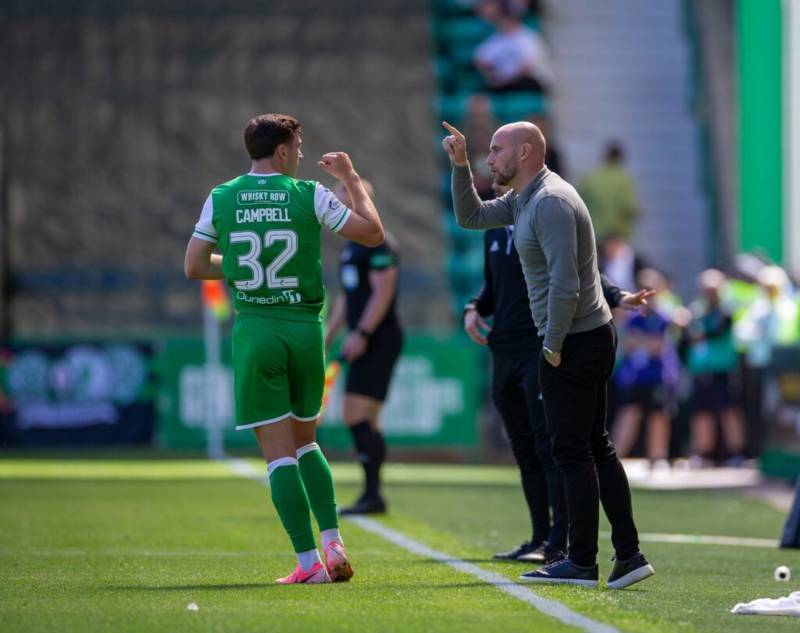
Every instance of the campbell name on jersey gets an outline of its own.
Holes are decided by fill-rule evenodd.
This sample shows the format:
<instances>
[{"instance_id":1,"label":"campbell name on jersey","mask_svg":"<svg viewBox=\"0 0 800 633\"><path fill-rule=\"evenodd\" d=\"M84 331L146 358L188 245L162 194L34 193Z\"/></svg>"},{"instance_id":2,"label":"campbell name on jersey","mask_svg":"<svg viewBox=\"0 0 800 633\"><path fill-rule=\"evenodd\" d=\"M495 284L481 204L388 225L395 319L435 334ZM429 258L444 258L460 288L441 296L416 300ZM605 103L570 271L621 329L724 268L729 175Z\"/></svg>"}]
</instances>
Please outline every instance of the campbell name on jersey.
<instances>
[{"instance_id":1,"label":"campbell name on jersey","mask_svg":"<svg viewBox=\"0 0 800 633\"><path fill-rule=\"evenodd\" d=\"M322 225L337 233L344 225L352 212L332 192L317 182L300 180L281 174L261 174L249 173L215 187L208 196L193 234L197 238L219 244L223 259L223 273L233 293L235 308L240 311L296 320L319 320L325 296L323 284L320 250L320 234Z\"/></svg>"}]
</instances>

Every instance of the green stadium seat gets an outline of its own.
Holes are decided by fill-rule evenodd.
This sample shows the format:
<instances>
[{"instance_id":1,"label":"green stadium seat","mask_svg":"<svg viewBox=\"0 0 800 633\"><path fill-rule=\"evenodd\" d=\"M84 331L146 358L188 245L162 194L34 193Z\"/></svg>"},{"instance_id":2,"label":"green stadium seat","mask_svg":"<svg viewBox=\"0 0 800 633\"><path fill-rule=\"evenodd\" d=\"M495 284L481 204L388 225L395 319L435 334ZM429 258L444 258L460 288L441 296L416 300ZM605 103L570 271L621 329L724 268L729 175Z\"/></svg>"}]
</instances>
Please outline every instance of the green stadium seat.
<instances>
[{"instance_id":1,"label":"green stadium seat","mask_svg":"<svg viewBox=\"0 0 800 633\"><path fill-rule=\"evenodd\" d=\"M454 67L451 61L445 56L441 55L437 55L434 60L434 69L440 90L446 93L451 93L457 90L456 75Z\"/></svg>"},{"instance_id":2,"label":"green stadium seat","mask_svg":"<svg viewBox=\"0 0 800 633\"><path fill-rule=\"evenodd\" d=\"M456 44L447 48L449 58L457 70L473 68L473 58L475 47Z\"/></svg>"},{"instance_id":3,"label":"green stadium seat","mask_svg":"<svg viewBox=\"0 0 800 633\"><path fill-rule=\"evenodd\" d=\"M439 88L439 95L436 104L441 118L463 126L470 97L475 93L487 90L485 83L472 62L475 48L485 39L491 35L492 27L477 17L474 12L475 0L431 0L434 46L438 54L434 61ZM449 163L443 159L440 188L444 204L448 207L443 210L443 228L449 237L446 265L450 285L454 318L459 321L465 303L473 297L483 282L483 232L465 230L458 226L451 207ZM545 102L542 95L528 92L491 95L494 112L499 123L523 119L545 111ZM539 19L534 13L523 18L525 23L532 28L539 29ZM445 134L437 126L435 136L440 140Z\"/></svg>"},{"instance_id":4,"label":"green stadium seat","mask_svg":"<svg viewBox=\"0 0 800 633\"><path fill-rule=\"evenodd\" d=\"M528 118L531 114L540 114L544 112L544 102L543 95L539 93L524 91L526 92L514 92L491 96L492 103L495 115L500 122L506 122L519 120Z\"/></svg>"},{"instance_id":5,"label":"green stadium seat","mask_svg":"<svg viewBox=\"0 0 800 633\"><path fill-rule=\"evenodd\" d=\"M494 95L490 96L496 118L502 123L524 119L535 114L540 114L546 111L544 97L539 93L525 91ZM438 107L441 117L446 120L459 124L463 123L470 98L475 91L465 91L459 90L457 93L439 96Z\"/></svg>"},{"instance_id":6,"label":"green stadium seat","mask_svg":"<svg viewBox=\"0 0 800 633\"><path fill-rule=\"evenodd\" d=\"M485 91L487 87L485 82L481 74L473 66L456 69L454 76L454 92L461 92L472 93Z\"/></svg>"},{"instance_id":7,"label":"green stadium seat","mask_svg":"<svg viewBox=\"0 0 800 633\"><path fill-rule=\"evenodd\" d=\"M479 18L475 17L463 17L449 20L443 23L439 30L439 36L446 41L448 47L452 48L457 47L463 47L469 49L473 49L484 40L492 34L493 30L492 26Z\"/></svg>"},{"instance_id":8,"label":"green stadium seat","mask_svg":"<svg viewBox=\"0 0 800 633\"><path fill-rule=\"evenodd\" d=\"M434 16L438 18L447 18L452 17L473 15L477 0L431 0L431 9Z\"/></svg>"},{"instance_id":9,"label":"green stadium seat","mask_svg":"<svg viewBox=\"0 0 800 633\"><path fill-rule=\"evenodd\" d=\"M442 119L452 122L456 122L461 123L465 114L470 94L462 91L452 95L441 95L438 99L438 109Z\"/></svg>"},{"instance_id":10,"label":"green stadium seat","mask_svg":"<svg viewBox=\"0 0 800 633\"><path fill-rule=\"evenodd\" d=\"M529 13L523 18L523 22L530 28L539 32L540 28L540 20L538 15L534 13Z\"/></svg>"}]
</instances>

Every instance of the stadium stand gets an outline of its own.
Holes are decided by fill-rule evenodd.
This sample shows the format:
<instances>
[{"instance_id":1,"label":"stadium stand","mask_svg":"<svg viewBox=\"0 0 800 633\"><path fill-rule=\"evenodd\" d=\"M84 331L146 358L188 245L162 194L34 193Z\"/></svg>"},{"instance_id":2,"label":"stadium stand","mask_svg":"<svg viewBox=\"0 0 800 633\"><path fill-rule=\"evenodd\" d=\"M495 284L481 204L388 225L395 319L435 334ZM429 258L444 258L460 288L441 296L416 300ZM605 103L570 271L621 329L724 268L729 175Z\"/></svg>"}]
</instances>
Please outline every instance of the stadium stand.
<instances>
[{"instance_id":1,"label":"stadium stand","mask_svg":"<svg viewBox=\"0 0 800 633\"><path fill-rule=\"evenodd\" d=\"M436 0L431 3L436 71L439 84L438 108L441 118L458 126L464 124L469 101L472 96L486 89L483 79L471 62L475 49L492 31L492 27L475 15L475 2L460 0ZM443 225L450 243L446 266L450 283L454 318L459 319L464 305L480 287L483 277L483 233L479 231L465 231L458 227L453 216L450 188L450 165L442 156L441 165L441 189L444 211ZM545 100L540 93L526 91L490 95L492 110L498 124L529 118L545 112ZM536 30L540 24L537 15L530 13L524 17L524 23ZM437 122L437 135L442 132Z\"/></svg>"},{"instance_id":2,"label":"stadium stand","mask_svg":"<svg viewBox=\"0 0 800 633\"><path fill-rule=\"evenodd\" d=\"M425 0L343 1L329 4L305 0L253 3L242 0L169 0L155 4L128 0L112 3L89 0L58 2L11 0L0 7L0 35L2 126L6 141L11 280L14 291L11 314L16 334L135 332L199 325L200 303L198 288L182 277L183 250L210 186L248 169L241 148L241 131L250 115L266 111L289 111L302 121L306 134L300 177L325 179L314 163L324 150L347 149L363 175L373 181L388 228L397 235L403 250L403 290L409 294L407 324L423 327L436 326L449 312L443 266L436 152L430 150L435 82L430 45L430 15ZM335 271L340 244L333 237L324 244L329 273Z\"/></svg>"},{"instance_id":3,"label":"stadium stand","mask_svg":"<svg viewBox=\"0 0 800 633\"><path fill-rule=\"evenodd\" d=\"M681 295L688 298L693 293L695 274L707 264L708 202L701 174L700 134L692 107L693 98L691 45L683 2L675 0L642 4L636 0L617 0L601 4L572 0L549 0L546 5L554 71L558 79L551 110L570 172L578 180L600 160L603 146L610 137L622 142L628 153L627 166L636 181L644 211L634 244L655 266L669 273Z\"/></svg>"}]
</instances>

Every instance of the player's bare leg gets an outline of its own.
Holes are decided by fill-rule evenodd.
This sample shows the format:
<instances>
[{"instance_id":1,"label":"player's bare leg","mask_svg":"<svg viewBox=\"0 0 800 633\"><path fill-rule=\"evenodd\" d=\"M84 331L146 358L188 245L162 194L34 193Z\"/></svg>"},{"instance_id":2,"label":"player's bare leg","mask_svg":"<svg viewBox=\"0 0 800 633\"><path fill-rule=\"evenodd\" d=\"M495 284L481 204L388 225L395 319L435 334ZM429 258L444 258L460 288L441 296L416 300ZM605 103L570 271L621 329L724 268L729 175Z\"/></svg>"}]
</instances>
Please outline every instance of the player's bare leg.
<instances>
[{"instance_id":1,"label":"player's bare leg","mask_svg":"<svg viewBox=\"0 0 800 633\"><path fill-rule=\"evenodd\" d=\"M267 462L272 500L284 528L291 540L299 563L295 570L287 576L276 580L278 584L313 584L330 582L330 578L317 550L311 525L309 501L301 476L296 453L295 437L292 427L300 422L290 417L279 421L253 428L263 455Z\"/></svg>"},{"instance_id":2,"label":"player's bare leg","mask_svg":"<svg viewBox=\"0 0 800 633\"><path fill-rule=\"evenodd\" d=\"M386 512L386 505L380 493L380 470L385 458L385 445L380 426L380 414L383 404L380 400L360 394L346 393L344 401L344 419L352 434L358 458L364 470L365 476L365 489L359 500L351 506L342 509L341 514L365 514Z\"/></svg>"},{"instance_id":3,"label":"player's bare leg","mask_svg":"<svg viewBox=\"0 0 800 633\"><path fill-rule=\"evenodd\" d=\"M691 422L692 438L691 436L692 448L692 457L694 462L702 463L702 460L711 458L713 454L717 441L716 421L710 412L702 411L695 414Z\"/></svg>"},{"instance_id":4,"label":"player's bare leg","mask_svg":"<svg viewBox=\"0 0 800 633\"><path fill-rule=\"evenodd\" d=\"M651 413L648 419L648 423L646 443L647 449L647 456L652 466L660 468L664 466L668 466L669 448L669 444L671 429L671 420L667 414L662 408Z\"/></svg>"},{"instance_id":5,"label":"player's bare leg","mask_svg":"<svg viewBox=\"0 0 800 633\"><path fill-rule=\"evenodd\" d=\"M739 409L731 406L724 409L721 414L721 425L723 440L731 462L735 465L740 465L744 458L743 456L746 440L746 435L743 417Z\"/></svg>"},{"instance_id":6,"label":"player's bare leg","mask_svg":"<svg viewBox=\"0 0 800 633\"><path fill-rule=\"evenodd\" d=\"M642 414L641 408L636 404L623 406L620 410L616 417L612 431L612 437L614 446L619 457L623 458L629 455L635 443L639 430Z\"/></svg>"}]
</instances>

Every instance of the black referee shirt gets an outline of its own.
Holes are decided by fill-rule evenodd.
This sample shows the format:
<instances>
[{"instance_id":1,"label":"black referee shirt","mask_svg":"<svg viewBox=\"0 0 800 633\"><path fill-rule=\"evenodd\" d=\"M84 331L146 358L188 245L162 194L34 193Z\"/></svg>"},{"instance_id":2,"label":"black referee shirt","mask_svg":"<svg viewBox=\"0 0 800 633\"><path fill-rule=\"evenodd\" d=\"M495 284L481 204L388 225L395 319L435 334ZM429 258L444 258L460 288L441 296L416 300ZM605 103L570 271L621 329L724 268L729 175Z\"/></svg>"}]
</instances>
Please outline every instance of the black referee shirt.
<instances>
[{"instance_id":1,"label":"black referee shirt","mask_svg":"<svg viewBox=\"0 0 800 633\"><path fill-rule=\"evenodd\" d=\"M487 337L490 348L496 352L538 352L542 343L533 321L521 264L513 242L513 226L486 230L484 238L484 284L477 296L471 301L475 303L478 313L483 317L493 316L492 328ZM611 308L618 306L621 292L619 288L613 286L605 276L601 276L604 296Z\"/></svg>"},{"instance_id":2,"label":"black referee shirt","mask_svg":"<svg viewBox=\"0 0 800 633\"><path fill-rule=\"evenodd\" d=\"M397 250L388 244L388 240L376 247L368 247L349 241L341 253L340 270L340 280L345 293L346 301L346 317L348 328L354 330L357 326L372 292L369 277L370 271L384 270L399 265L399 259ZM378 326L375 331L390 327L399 325L396 309L396 293L384 318Z\"/></svg>"}]
</instances>

